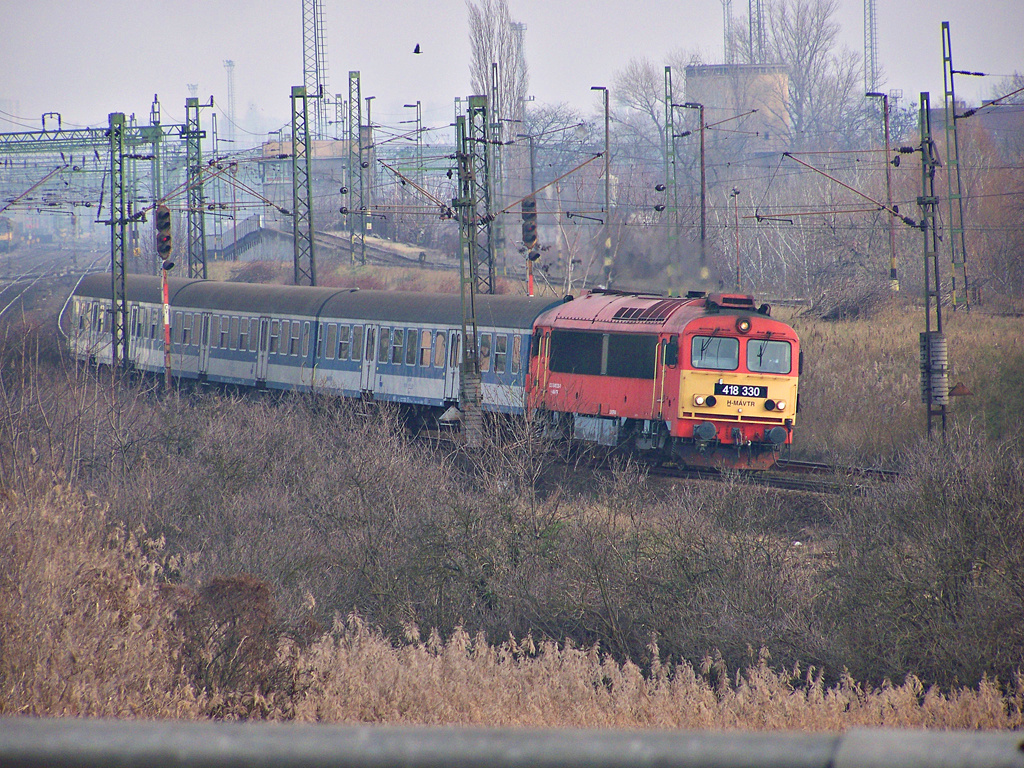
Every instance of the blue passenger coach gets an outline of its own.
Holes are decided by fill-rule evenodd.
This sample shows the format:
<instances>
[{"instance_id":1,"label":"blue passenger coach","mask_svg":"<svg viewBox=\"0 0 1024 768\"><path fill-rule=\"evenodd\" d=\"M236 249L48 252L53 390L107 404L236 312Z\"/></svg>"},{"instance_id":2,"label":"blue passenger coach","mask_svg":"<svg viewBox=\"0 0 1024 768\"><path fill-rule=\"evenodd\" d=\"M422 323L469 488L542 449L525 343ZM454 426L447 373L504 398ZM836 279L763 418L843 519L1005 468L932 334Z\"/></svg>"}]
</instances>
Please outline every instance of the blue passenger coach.
<instances>
[{"instance_id":1,"label":"blue passenger coach","mask_svg":"<svg viewBox=\"0 0 1024 768\"><path fill-rule=\"evenodd\" d=\"M276 389L319 392L397 402L439 409L458 403L461 344L461 303L458 295L241 284L171 278L170 283L172 374L184 379ZM521 414L524 410L524 391L534 319L558 301L536 298L482 295L475 299L484 410ZM111 364L111 275L96 274L85 277L74 291L69 331L73 352L78 358L100 364ZM164 371L162 304L160 278L128 275L125 291L129 309L128 358L136 369L154 374Z\"/></svg>"}]
</instances>

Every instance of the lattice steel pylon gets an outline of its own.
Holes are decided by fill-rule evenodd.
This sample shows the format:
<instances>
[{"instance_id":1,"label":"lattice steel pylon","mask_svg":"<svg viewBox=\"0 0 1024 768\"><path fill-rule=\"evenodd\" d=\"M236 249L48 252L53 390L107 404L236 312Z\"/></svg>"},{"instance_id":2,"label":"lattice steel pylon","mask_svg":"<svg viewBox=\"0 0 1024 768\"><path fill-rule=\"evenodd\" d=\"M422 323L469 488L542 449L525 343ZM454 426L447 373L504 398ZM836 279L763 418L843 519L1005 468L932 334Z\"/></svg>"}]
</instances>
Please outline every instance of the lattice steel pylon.
<instances>
[{"instance_id":1,"label":"lattice steel pylon","mask_svg":"<svg viewBox=\"0 0 1024 768\"><path fill-rule=\"evenodd\" d=\"M877 91L878 83L878 56L877 31L876 0L864 0L864 84L866 93Z\"/></svg>"},{"instance_id":2,"label":"lattice steel pylon","mask_svg":"<svg viewBox=\"0 0 1024 768\"><path fill-rule=\"evenodd\" d=\"M112 311L112 367L115 372L129 362L128 309L126 294L126 236L128 217L125 182L125 138L126 122L124 113L111 113L108 117L110 150L110 207L111 247Z\"/></svg>"},{"instance_id":3,"label":"lattice steel pylon","mask_svg":"<svg viewBox=\"0 0 1024 768\"><path fill-rule=\"evenodd\" d=\"M462 318L462 353L460 359L459 409L462 415L462 426L468 446L475 447L481 445L483 435L482 388L477 345L478 331L475 310L476 295L478 291L478 234L477 207L479 181L474 166L473 142L467 127L467 117L461 115L456 118L456 154L458 174L458 189L453 204L460 226L460 287ZM485 97L470 97L471 110L474 98L486 101Z\"/></svg>"},{"instance_id":4,"label":"lattice steel pylon","mask_svg":"<svg viewBox=\"0 0 1024 768\"><path fill-rule=\"evenodd\" d=\"M939 268L939 236L937 226L937 212L939 201L935 188L935 174L940 162L936 156L931 126L930 94L924 91L920 95L919 127L921 138L922 168L922 194L918 202L922 213L921 228L923 236L926 330L920 336L921 395L927 410L927 432L932 435L934 421L939 420L944 438L947 424L948 386L948 366L945 337L943 333L941 283Z\"/></svg>"},{"instance_id":5,"label":"lattice steel pylon","mask_svg":"<svg viewBox=\"0 0 1024 768\"><path fill-rule=\"evenodd\" d=\"M494 294L495 272L493 258L493 236L492 225L494 216L491 210L491 194L489 176L489 144L491 132L488 123L487 96L469 96L466 118L466 130L464 138L457 146L457 152L465 154L470 186L468 190L472 213L462 226L467 237L472 241L476 265L476 289L478 293Z\"/></svg>"},{"instance_id":6,"label":"lattice steel pylon","mask_svg":"<svg viewBox=\"0 0 1024 768\"><path fill-rule=\"evenodd\" d=\"M326 45L323 18L323 9L321 0L303 0L302 11L304 84L308 98L314 99L311 110L313 115L310 132L315 140L323 139L327 136L326 125L327 121L325 104L322 98L327 91Z\"/></svg>"},{"instance_id":7,"label":"lattice steel pylon","mask_svg":"<svg viewBox=\"0 0 1024 768\"><path fill-rule=\"evenodd\" d=\"M313 218L311 166L312 161L311 144L308 121L309 117L309 99L305 86L292 86L291 93L292 164L294 271L294 285L316 286L316 272Z\"/></svg>"},{"instance_id":8,"label":"lattice steel pylon","mask_svg":"<svg viewBox=\"0 0 1024 768\"><path fill-rule=\"evenodd\" d=\"M945 136L946 142L946 174L949 217L949 243L952 268L951 281L951 302L954 312L962 305L969 310L969 303L963 197L961 183L959 150L957 132L956 102L949 22L942 22L944 77ZM963 300L959 297L957 285L958 277L962 280Z\"/></svg>"},{"instance_id":9,"label":"lattice steel pylon","mask_svg":"<svg viewBox=\"0 0 1024 768\"><path fill-rule=\"evenodd\" d=\"M362 120L362 107L360 75L359 71L349 71L348 128L348 211L347 215L351 264L356 262L358 251L360 264L365 264L366 202L366 188L363 171Z\"/></svg>"},{"instance_id":10,"label":"lattice steel pylon","mask_svg":"<svg viewBox=\"0 0 1024 768\"><path fill-rule=\"evenodd\" d=\"M213 105L212 97L208 104L200 105L197 98L189 97L186 101L186 127L184 137L186 141L187 217L187 240L188 252L187 277L207 279L207 257L205 227L205 202L203 190L201 139L205 137L205 132L200 129L200 107Z\"/></svg>"}]
</instances>

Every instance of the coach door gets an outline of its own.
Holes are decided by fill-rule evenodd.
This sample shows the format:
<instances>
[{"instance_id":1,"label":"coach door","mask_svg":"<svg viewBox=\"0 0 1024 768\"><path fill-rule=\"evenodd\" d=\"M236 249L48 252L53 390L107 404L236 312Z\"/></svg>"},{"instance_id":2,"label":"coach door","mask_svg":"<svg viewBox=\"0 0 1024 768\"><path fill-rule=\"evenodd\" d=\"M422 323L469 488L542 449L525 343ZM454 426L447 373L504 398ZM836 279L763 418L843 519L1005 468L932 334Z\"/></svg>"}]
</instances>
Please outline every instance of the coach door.
<instances>
[{"instance_id":1,"label":"coach door","mask_svg":"<svg viewBox=\"0 0 1024 768\"><path fill-rule=\"evenodd\" d=\"M199 351L198 372L201 376L206 373L208 368L210 345L210 333L211 315L208 313L203 313L201 323L201 332L199 338Z\"/></svg>"},{"instance_id":2,"label":"coach door","mask_svg":"<svg viewBox=\"0 0 1024 768\"><path fill-rule=\"evenodd\" d=\"M377 337L380 327L373 325L366 325L363 340L364 347L360 380L360 389L364 392L372 392L374 388L377 358Z\"/></svg>"},{"instance_id":3,"label":"coach door","mask_svg":"<svg viewBox=\"0 0 1024 768\"><path fill-rule=\"evenodd\" d=\"M450 330L448 342L448 358L445 370L445 389L444 396L446 400L459 400L459 376L461 357L461 351L460 347L461 333L455 330Z\"/></svg>"},{"instance_id":4,"label":"coach door","mask_svg":"<svg viewBox=\"0 0 1024 768\"><path fill-rule=\"evenodd\" d=\"M265 382L267 377L269 353L270 317L261 317L259 320L259 342L257 350L256 366L255 371L255 378L257 382Z\"/></svg>"}]
</instances>

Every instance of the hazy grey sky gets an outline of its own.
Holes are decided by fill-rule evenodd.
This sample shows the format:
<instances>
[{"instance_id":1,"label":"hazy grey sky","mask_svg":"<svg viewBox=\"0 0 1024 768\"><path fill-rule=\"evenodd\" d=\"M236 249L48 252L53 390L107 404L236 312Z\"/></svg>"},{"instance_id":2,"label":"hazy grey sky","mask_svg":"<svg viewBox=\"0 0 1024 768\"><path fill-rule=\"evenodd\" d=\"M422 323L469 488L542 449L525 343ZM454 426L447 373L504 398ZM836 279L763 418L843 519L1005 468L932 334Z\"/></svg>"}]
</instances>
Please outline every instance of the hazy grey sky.
<instances>
[{"instance_id":1,"label":"hazy grey sky","mask_svg":"<svg viewBox=\"0 0 1024 768\"><path fill-rule=\"evenodd\" d=\"M199 96L226 105L225 59L235 60L236 115L243 119L251 103L268 119L287 120L289 87L302 83L301 0L0 0L0 104L15 102L28 130L38 129L42 112L60 112L66 125L105 125L108 112L135 113L146 123L153 94L160 94L165 122L182 122L188 83L199 83ZM720 0L508 0L514 18L525 23L531 94L540 102L567 102L589 113L598 104L590 86L611 84L614 76L632 57L644 57L659 65L672 50L701 51L709 62L722 60L722 10ZM414 116L401 105L422 99L426 125L441 126L451 123L454 97L469 95L469 52L465 0L387 0L354 2L325 0L329 91L347 93L347 71L361 70L363 96L374 95L373 122L391 124ZM886 75L885 89L900 88L913 100L921 90L931 91L933 103L941 103L943 87L940 23L951 21L955 67L1007 75L1024 68L1024 0L877 0L880 60ZM844 44L860 52L863 44L862 0L839 0ZM973 100L988 95L998 78L957 79L958 94ZM733 0L736 13L747 11L744 0ZM417 42L424 53L412 54Z\"/></svg>"}]
</instances>

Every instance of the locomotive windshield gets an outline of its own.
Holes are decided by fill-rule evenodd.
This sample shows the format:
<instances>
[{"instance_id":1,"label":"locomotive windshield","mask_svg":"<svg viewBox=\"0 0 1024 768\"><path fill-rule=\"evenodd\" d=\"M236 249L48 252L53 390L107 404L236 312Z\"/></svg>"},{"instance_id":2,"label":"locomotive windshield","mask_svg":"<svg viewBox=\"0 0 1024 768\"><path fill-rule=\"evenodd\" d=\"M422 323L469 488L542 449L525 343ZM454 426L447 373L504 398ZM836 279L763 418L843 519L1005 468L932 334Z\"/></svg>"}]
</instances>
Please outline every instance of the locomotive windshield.
<instances>
[{"instance_id":1,"label":"locomotive windshield","mask_svg":"<svg viewBox=\"0 0 1024 768\"><path fill-rule=\"evenodd\" d=\"M691 363L694 368L725 370L737 370L739 362L739 340L735 338L711 336L694 336L691 341Z\"/></svg>"},{"instance_id":2,"label":"locomotive windshield","mask_svg":"<svg viewBox=\"0 0 1024 768\"><path fill-rule=\"evenodd\" d=\"M787 341L780 341L749 339L747 343L747 369L752 372L757 372L787 374L791 371L791 344Z\"/></svg>"}]
</instances>

